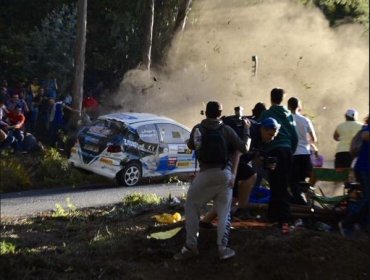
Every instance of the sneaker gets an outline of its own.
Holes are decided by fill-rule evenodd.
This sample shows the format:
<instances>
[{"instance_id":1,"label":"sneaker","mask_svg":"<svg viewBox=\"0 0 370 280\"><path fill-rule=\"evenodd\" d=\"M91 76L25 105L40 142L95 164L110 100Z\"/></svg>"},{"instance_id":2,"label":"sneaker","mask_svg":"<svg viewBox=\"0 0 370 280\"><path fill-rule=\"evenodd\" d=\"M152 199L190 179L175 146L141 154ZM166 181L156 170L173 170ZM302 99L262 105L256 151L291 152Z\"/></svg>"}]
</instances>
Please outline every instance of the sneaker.
<instances>
[{"instance_id":1,"label":"sneaker","mask_svg":"<svg viewBox=\"0 0 370 280\"><path fill-rule=\"evenodd\" d=\"M237 208L237 210L232 214L232 218L236 220L236 221L240 221L247 220L252 218L250 214L249 209L243 208Z\"/></svg>"},{"instance_id":2,"label":"sneaker","mask_svg":"<svg viewBox=\"0 0 370 280\"><path fill-rule=\"evenodd\" d=\"M197 250L196 248L192 249L188 248L185 244L181 249L180 252L175 254L174 257L175 260L185 260L194 258L198 256L199 254L198 248Z\"/></svg>"},{"instance_id":3,"label":"sneaker","mask_svg":"<svg viewBox=\"0 0 370 280\"><path fill-rule=\"evenodd\" d=\"M222 249L219 249L219 258L220 260L224 260L229 259L235 256L235 254L236 254L234 250L228 247L226 247Z\"/></svg>"}]
</instances>

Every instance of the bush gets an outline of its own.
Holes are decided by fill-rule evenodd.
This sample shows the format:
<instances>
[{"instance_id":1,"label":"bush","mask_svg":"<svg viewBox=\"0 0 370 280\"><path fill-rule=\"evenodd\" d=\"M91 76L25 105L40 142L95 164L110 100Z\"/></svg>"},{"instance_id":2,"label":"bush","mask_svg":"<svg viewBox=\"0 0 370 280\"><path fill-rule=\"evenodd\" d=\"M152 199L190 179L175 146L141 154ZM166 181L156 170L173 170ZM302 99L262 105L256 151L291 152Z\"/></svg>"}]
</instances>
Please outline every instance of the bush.
<instances>
[{"instance_id":1,"label":"bush","mask_svg":"<svg viewBox=\"0 0 370 280\"><path fill-rule=\"evenodd\" d=\"M0 243L0 255L10 254L14 254L16 250L16 248L14 244L10 242L8 242L4 240Z\"/></svg>"},{"instance_id":2,"label":"bush","mask_svg":"<svg viewBox=\"0 0 370 280\"><path fill-rule=\"evenodd\" d=\"M48 185L60 184L60 182L67 183L65 182L70 180L68 180L71 173L71 168L66 158L61 155L58 150L54 148L51 148L46 150L44 155L42 159L36 172L36 178L41 179L43 184Z\"/></svg>"},{"instance_id":3,"label":"bush","mask_svg":"<svg viewBox=\"0 0 370 280\"><path fill-rule=\"evenodd\" d=\"M51 149L46 149L38 167L35 173L35 181L37 181L38 186L44 186L48 187L59 186L72 186L89 184L94 183L107 183L107 179L104 177L92 174L85 174L81 172L77 169L70 165L67 158L63 155L55 148L49 148Z\"/></svg>"},{"instance_id":4,"label":"bush","mask_svg":"<svg viewBox=\"0 0 370 280\"><path fill-rule=\"evenodd\" d=\"M45 188L49 188L63 186L81 186L93 184L103 184L110 185L113 181L101 176L93 174L88 175L81 172L77 169L71 166L67 158L54 148L45 148L43 151L21 155L15 155L3 153L1 155L0 168L0 186L2 192L19 191L30 189L30 187Z\"/></svg>"},{"instance_id":5,"label":"bush","mask_svg":"<svg viewBox=\"0 0 370 280\"><path fill-rule=\"evenodd\" d=\"M20 188L26 188L31 186L31 179L28 172L25 168L20 160L16 158L8 158L5 160L1 159L0 164L0 168L1 188L1 192L5 192L14 191Z\"/></svg>"}]
</instances>

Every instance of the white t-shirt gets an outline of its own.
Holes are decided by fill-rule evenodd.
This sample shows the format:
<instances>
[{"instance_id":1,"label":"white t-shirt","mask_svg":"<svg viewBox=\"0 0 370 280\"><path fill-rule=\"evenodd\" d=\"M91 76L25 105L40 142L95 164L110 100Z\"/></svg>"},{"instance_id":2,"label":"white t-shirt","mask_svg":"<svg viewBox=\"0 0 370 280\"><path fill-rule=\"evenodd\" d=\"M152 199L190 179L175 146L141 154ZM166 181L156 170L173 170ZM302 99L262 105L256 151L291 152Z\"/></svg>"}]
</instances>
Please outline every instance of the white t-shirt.
<instances>
[{"instance_id":1,"label":"white t-shirt","mask_svg":"<svg viewBox=\"0 0 370 280\"><path fill-rule=\"evenodd\" d=\"M339 142L336 149L336 153L343 152L349 152L350 146L352 139L358 131L362 128L362 124L360 122L354 121L345 121L337 126L336 130L339 135Z\"/></svg>"},{"instance_id":2,"label":"white t-shirt","mask_svg":"<svg viewBox=\"0 0 370 280\"><path fill-rule=\"evenodd\" d=\"M309 155L310 153L310 144L312 140L309 133L311 133L315 135L315 131L312 124L311 120L298 113L294 114L292 114L294 119L296 123L296 129L298 136L298 143L297 148L293 155Z\"/></svg>"},{"instance_id":3,"label":"white t-shirt","mask_svg":"<svg viewBox=\"0 0 370 280\"><path fill-rule=\"evenodd\" d=\"M4 110L6 107L7 106L3 105L1 106L0 107L0 122L1 124L5 124L5 122L3 121L4 115L5 117Z\"/></svg>"},{"instance_id":4,"label":"white t-shirt","mask_svg":"<svg viewBox=\"0 0 370 280\"><path fill-rule=\"evenodd\" d=\"M4 112L3 107L4 109L5 105L1 105L3 106L0 106L0 120L2 120L4 116Z\"/></svg>"}]
</instances>

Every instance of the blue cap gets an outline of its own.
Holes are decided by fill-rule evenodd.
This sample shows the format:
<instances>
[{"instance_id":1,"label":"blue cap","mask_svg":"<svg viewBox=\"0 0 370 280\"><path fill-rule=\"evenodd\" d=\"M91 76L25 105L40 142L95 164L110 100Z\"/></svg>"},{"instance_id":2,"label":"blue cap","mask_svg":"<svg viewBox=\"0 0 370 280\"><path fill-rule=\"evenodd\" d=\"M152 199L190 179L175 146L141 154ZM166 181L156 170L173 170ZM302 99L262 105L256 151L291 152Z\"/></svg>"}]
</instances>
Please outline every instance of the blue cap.
<instances>
[{"instance_id":1,"label":"blue cap","mask_svg":"<svg viewBox=\"0 0 370 280\"><path fill-rule=\"evenodd\" d=\"M279 129L281 126L274 118L270 117L267 118L262 120L261 123L262 126L269 129Z\"/></svg>"}]
</instances>

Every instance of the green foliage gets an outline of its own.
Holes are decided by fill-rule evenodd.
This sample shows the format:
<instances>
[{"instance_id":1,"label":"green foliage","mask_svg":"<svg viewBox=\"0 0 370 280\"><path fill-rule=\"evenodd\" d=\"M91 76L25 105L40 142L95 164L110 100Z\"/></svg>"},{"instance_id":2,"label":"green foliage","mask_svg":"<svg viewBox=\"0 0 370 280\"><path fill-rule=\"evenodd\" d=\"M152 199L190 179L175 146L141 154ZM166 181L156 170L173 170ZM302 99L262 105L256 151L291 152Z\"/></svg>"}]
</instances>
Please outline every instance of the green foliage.
<instances>
[{"instance_id":1,"label":"green foliage","mask_svg":"<svg viewBox=\"0 0 370 280\"><path fill-rule=\"evenodd\" d=\"M0 35L0 68L1 70L0 75L16 76L20 80L24 80L26 77L23 71L24 62L26 58L23 50L25 45L28 41L27 35L23 33L17 33L10 37L6 38ZM6 78L5 77L0 77L1 78Z\"/></svg>"},{"instance_id":2,"label":"green foliage","mask_svg":"<svg viewBox=\"0 0 370 280\"><path fill-rule=\"evenodd\" d=\"M87 176L72 167L69 163L67 158L62 155L56 148L46 149L35 173L35 179L39 185L49 186L47 187L54 186L79 185L79 184L87 182L86 177Z\"/></svg>"},{"instance_id":3,"label":"green foliage","mask_svg":"<svg viewBox=\"0 0 370 280\"><path fill-rule=\"evenodd\" d=\"M26 57L25 69L27 73L42 77L56 77L62 83L62 87L65 88L67 84L71 84L73 78L74 56L77 22L77 9L75 5L62 5L61 7L50 12L41 23L41 27L35 27L34 31L30 33L29 42L25 47Z\"/></svg>"},{"instance_id":4,"label":"green foliage","mask_svg":"<svg viewBox=\"0 0 370 280\"><path fill-rule=\"evenodd\" d=\"M159 197L155 194L146 194L138 193L134 193L124 197L122 201L124 206L128 208L133 208L142 206L147 205L157 205L161 203L161 198Z\"/></svg>"},{"instance_id":5,"label":"green foliage","mask_svg":"<svg viewBox=\"0 0 370 280\"><path fill-rule=\"evenodd\" d=\"M71 168L66 158L61 155L57 149L53 148L46 150L44 155L41 161L38 169L36 175L39 178L43 178L44 184L49 185L59 184L59 182L66 182L66 180L69 176L70 170Z\"/></svg>"},{"instance_id":6,"label":"green foliage","mask_svg":"<svg viewBox=\"0 0 370 280\"><path fill-rule=\"evenodd\" d=\"M19 0L6 2L0 11L0 67L6 70L1 73L5 78L20 77L29 75L43 77L47 74L55 76L62 85L62 93L71 81L75 36L76 12L75 5L76 1L66 0L55 0L51 1L43 0ZM114 88L119 85L125 72L137 66L141 62L145 32L145 21L148 15L148 0L98 0L100 1L88 1L86 60L85 78L87 87L94 87L98 82L103 81L105 85ZM153 61L159 62L165 54L173 36L175 23L179 15L179 8L185 0L156 1L153 46Z\"/></svg>"},{"instance_id":7,"label":"green foliage","mask_svg":"<svg viewBox=\"0 0 370 280\"><path fill-rule=\"evenodd\" d=\"M178 176L172 176L168 179L167 183L170 184L177 184L177 186L180 186L184 188L186 185L187 187L187 183L179 178Z\"/></svg>"},{"instance_id":8,"label":"green foliage","mask_svg":"<svg viewBox=\"0 0 370 280\"><path fill-rule=\"evenodd\" d=\"M10 242L8 242L4 240L0 243L0 255L10 254L14 254L15 253L15 249L16 249L15 245Z\"/></svg>"},{"instance_id":9,"label":"green foliage","mask_svg":"<svg viewBox=\"0 0 370 280\"><path fill-rule=\"evenodd\" d=\"M31 184L31 179L28 172L22 164L20 160L16 158L9 158L5 158L0 160L0 164L1 192L7 192L12 191L18 187L25 188L29 187Z\"/></svg>"},{"instance_id":10,"label":"green foliage","mask_svg":"<svg viewBox=\"0 0 370 280\"><path fill-rule=\"evenodd\" d=\"M0 78L15 79L22 79L38 76L43 79L48 74L57 77L61 90L61 94L65 93L72 81L74 57L74 48L76 32L76 1L68 0L15 0L13 1L3 1L0 11ZM150 0L100 0L98 1L88 1L85 85L89 89L94 88L99 82L103 82L104 86L113 89L119 86L125 72L135 67L140 63L143 56L143 44L146 33L146 22L148 17ZM155 4L155 13L152 55L153 65L162 63L173 38L175 32L181 22L181 18L184 14L184 5L189 0L157 0ZM314 5L320 8L333 26L345 22L357 22L363 24L368 31L369 21L369 0L295 0L307 5Z\"/></svg>"},{"instance_id":11,"label":"green foliage","mask_svg":"<svg viewBox=\"0 0 370 280\"><path fill-rule=\"evenodd\" d=\"M176 26L176 22L178 18L180 10L180 7L183 1L181 0L168 0L166 1L157 1L156 4L153 40L153 50L152 50L154 62L160 63L165 56L167 51L171 44L174 34Z\"/></svg>"},{"instance_id":12,"label":"green foliage","mask_svg":"<svg viewBox=\"0 0 370 280\"><path fill-rule=\"evenodd\" d=\"M67 209L64 209L62 205L58 203L55 204L56 209L54 211L52 215L52 217L56 218L63 217L74 217L78 215L77 207L72 203L69 197L67 199L66 197Z\"/></svg>"},{"instance_id":13,"label":"green foliage","mask_svg":"<svg viewBox=\"0 0 370 280\"><path fill-rule=\"evenodd\" d=\"M365 26L366 30L368 30L369 20L369 0L301 0L302 3L306 4L313 4L319 7L323 12L329 20L331 25L339 24L343 20L361 23Z\"/></svg>"},{"instance_id":14,"label":"green foliage","mask_svg":"<svg viewBox=\"0 0 370 280\"><path fill-rule=\"evenodd\" d=\"M0 166L0 182L1 192L19 191L29 189L36 186L38 188L42 187L69 186L73 187L94 184L110 184L113 182L105 177L92 174L85 174L70 165L66 157L60 153L56 148L45 148L45 150L39 153L28 154L24 155L14 155L3 151L1 155Z\"/></svg>"},{"instance_id":15,"label":"green foliage","mask_svg":"<svg viewBox=\"0 0 370 280\"><path fill-rule=\"evenodd\" d=\"M121 1L103 0L99 1L89 2L88 7L88 28L86 52L86 58L87 64L86 73L94 76L98 75L98 81L91 81L91 83L96 83L102 80L112 87L117 87L126 71L137 66L140 61L142 49L142 45L143 29L142 25L144 6L145 1Z\"/></svg>"}]
</instances>

